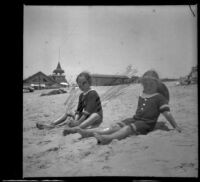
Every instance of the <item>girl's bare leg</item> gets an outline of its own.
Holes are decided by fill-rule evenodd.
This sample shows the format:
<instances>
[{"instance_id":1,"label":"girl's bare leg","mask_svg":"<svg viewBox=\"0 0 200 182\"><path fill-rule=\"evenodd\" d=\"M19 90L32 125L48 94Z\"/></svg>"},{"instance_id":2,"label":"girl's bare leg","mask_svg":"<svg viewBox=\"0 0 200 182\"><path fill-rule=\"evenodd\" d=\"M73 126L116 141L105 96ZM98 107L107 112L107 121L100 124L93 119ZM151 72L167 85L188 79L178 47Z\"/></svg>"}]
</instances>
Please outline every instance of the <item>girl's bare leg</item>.
<instances>
[{"instance_id":1,"label":"girl's bare leg","mask_svg":"<svg viewBox=\"0 0 200 182\"><path fill-rule=\"evenodd\" d=\"M121 127L119 125L115 124L108 128L102 129L96 128L98 129L94 128L96 129L85 129L77 128L77 131L82 137L86 138L84 137L90 137L94 136L95 132L96 133L103 135L108 135L113 133L121 129Z\"/></svg>"},{"instance_id":2,"label":"girl's bare leg","mask_svg":"<svg viewBox=\"0 0 200 182\"><path fill-rule=\"evenodd\" d=\"M85 121L84 121L78 126L83 129L91 125L98 120L102 118L96 113L91 114Z\"/></svg>"},{"instance_id":3,"label":"girl's bare leg","mask_svg":"<svg viewBox=\"0 0 200 182\"><path fill-rule=\"evenodd\" d=\"M63 115L54 121L53 120L52 125L57 125L63 122L67 119L68 116L72 117L70 114L66 113L63 114Z\"/></svg>"},{"instance_id":4,"label":"girl's bare leg","mask_svg":"<svg viewBox=\"0 0 200 182\"><path fill-rule=\"evenodd\" d=\"M42 129L46 128L47 129L52 129L57 125L64 122L67 118L68 117L75 117L71 114L66 113L62 115L62 116L51 123L49 124L44 124L46 125L37 123L36 126L37 128Z\"/></svg>"},{"instance_id":5,"label":"girl's bare leg","mask_svg":"<svg viewBox=\"0 0 200 182\"><path fill-rule=\"evenodd\" d=\"M124 126L124 127L117 131L109 135L100 135L99 133L95 133L94 136L100 144L104 144L102 145L110 143L113 139L117 139L119 140L123 139L127 137L131 134L133 134L133 130L129 127L131 126Z\"/></svg>"},{"instance_id":6,"label":"girl's bare leg","mask_svg":"<svg viewBox=\"0 0 200 182\"><path fill-rule=\"evenodd\" d=\"M92 113L94 114L90 114L92 115L80 124L80 125L72 127L68 127L68 126L64 129L63 134L65 136L68 134L77 133L79 129L85 128L92 125L93 123L100 119L100 116L96 113Z\"/></svg>"}]
</instances>

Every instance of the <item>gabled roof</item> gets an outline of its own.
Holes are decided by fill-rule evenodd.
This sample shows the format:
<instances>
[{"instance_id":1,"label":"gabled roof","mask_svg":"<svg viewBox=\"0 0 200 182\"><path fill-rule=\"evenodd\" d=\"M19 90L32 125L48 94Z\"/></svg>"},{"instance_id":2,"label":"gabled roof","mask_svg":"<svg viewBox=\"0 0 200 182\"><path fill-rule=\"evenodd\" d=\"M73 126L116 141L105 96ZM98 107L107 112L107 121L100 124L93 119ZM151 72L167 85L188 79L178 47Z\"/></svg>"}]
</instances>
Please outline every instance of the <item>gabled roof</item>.
<instances>
[{"instance_id":1,"label":"gabled roof","mask_svg":"<svg viewBox=\"0 0 200 182\"><path fill-rule=\"evenodd\" d=\"M23 82L27 82L34 77L38 75L42 75L49 80L54 83L56 83L60 84L54 80L50 77L49 77L42 72L40 71L36 73L23 80Z\"/></svg>"}]
</instances>

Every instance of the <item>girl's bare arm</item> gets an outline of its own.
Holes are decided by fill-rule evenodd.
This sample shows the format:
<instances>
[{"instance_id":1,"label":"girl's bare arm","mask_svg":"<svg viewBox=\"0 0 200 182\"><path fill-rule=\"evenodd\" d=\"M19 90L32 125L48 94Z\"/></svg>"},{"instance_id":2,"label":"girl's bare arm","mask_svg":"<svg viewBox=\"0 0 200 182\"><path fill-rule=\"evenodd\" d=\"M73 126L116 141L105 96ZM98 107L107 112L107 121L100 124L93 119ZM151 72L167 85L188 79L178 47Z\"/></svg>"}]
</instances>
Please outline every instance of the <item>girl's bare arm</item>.
<instances>
[{"instance_id":1,"label":"girl's bare arm","mask_svg":"<svg viewBox=\"0 0 200 182\"><path fill-rule=\"evenodd\" d=\"M169 111L166 111L162 113L166 119L167 119L174 129L175 129L179 132L181 132L181 129L177 124L173 116Z\"/></svg>"}]
</instances>

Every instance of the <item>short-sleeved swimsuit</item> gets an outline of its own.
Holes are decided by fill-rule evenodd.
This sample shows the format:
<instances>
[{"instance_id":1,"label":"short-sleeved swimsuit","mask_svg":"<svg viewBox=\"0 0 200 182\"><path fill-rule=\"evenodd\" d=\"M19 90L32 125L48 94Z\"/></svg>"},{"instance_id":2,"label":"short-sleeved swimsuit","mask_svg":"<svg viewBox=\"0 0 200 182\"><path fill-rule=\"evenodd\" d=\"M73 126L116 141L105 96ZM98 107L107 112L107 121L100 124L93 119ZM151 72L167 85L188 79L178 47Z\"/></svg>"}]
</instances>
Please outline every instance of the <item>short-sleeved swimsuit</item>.
<instances>
[{"instance_id":1,"label":"short-sleeved swimsuit","mask_svg":"<svg viewBox=\"0 0 200 182\"><path fill-rule=\"evenodd\" d=\"M156 93L148 97L145 97L139 96L138 105L135 115L131 118L126 119L118 123L117 124L122 127L128 124L135 134L135 132L134 127L135 125L137 134L146 134L154 129L155 126L158 118L160 114L161 113L165 111L170 111L169 105L168 104L168 100L162 95L158 93ZM133 124L134 124L134 126L132 125Z\"/></svg>"},{"instance_id":2,"label":"short-sleeved swimsuit","mask_svg":"<svg viewBox=\"0 0 200 182\"><path fill-rule=\"evenodd\" d=\"M169 91L167 87L164 83L160 82L159 81L157 92L164 96L167 100L169 104L170 97L169 92Z\"/></svg>"},{"instance_id":3,"label":"short-sleeved swimsuit","mask_svg":"<svg viewBox=\"0 0 200 182\"><path fill-rule=\"evenodd\" d=\"M100 116L100 119L99 119L93 123L94 126L99 125L102 123L103 119L103 112L101 104L101 101L99 96L97 92L96 91L92 89L85 93L81 93L79 97L78 106L76 112L81 117L82 115L86 115L86 120L91 114L96 113Z\"/></svg>"}]
</instances>

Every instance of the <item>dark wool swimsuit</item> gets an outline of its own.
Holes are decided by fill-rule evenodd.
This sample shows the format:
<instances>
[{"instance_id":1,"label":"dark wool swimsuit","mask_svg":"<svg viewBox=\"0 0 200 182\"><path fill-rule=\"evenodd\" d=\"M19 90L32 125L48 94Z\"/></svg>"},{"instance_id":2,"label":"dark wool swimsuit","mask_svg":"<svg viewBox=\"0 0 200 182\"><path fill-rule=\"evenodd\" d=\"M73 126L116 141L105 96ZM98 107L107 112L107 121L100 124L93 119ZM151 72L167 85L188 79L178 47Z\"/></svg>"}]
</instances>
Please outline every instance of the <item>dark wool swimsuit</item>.
<instances>
[{"instance_id":1,"label":"dark wool swimsuit","mask_svg":"<svg viewBox=\"0 0 200 182\"><path fill-rule=\"evenodd\" d=\"M139 134L146 134L154 129L155 126L158 118L161 112L170 111L169 105L168 104L168 100L162 95L158 93L154 93L156 94L152 94L151 96L145 97L140 96L138 102L138 106L135 115L131 118L126 119L118 123L116 123L122 127L126 125L129 125L133 131L134 133L134 126L132 126L133 123L136 127L136 132Z\"/></svg>"},{"instance_id":2,"label":"dark wool swimsuit","mask_svg":"<svg viewBox=\"0 0 200 182\"><path fill-rule=\"evenodd\" d=\"M85 93L81 93L79 97L78 106L76 112L76 113L80 115L80 118L82 115L86 115L86 120L91 114L96 113L102 118L96 122L102 122L103 114L100 98L98 94L95 90L89 90L89 91Z\"/></svg>"}]
</instances>

